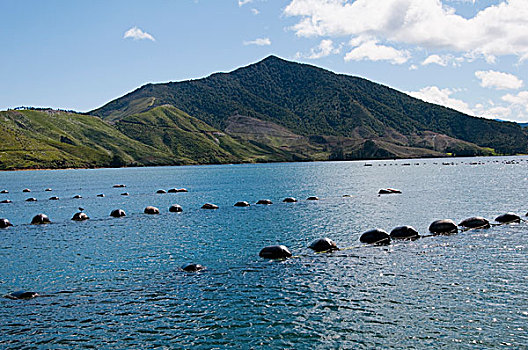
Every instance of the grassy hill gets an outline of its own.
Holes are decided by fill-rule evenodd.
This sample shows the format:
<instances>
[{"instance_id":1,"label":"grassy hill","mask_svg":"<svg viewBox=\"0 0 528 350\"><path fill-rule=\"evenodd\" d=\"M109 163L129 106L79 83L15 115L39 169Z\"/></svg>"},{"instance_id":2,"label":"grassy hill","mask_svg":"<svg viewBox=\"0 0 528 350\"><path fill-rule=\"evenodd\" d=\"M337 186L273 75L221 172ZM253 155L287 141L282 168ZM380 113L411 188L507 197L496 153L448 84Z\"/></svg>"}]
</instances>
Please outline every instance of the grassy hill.
<instances>
[{"instance_id":1,"label":"grassy hill","mask_svg":"<svg viewBox=\"0 0 528 350\"><path fill-rule=\"evenodd\" d=\"M516 123L502 123L482 118L472 117L448 108L424 102L390 88L361 78L336 74L317 67L283 60L272 55L262 61L227 73L217 73L203 79L159 84L148 84L91 112L109 121L117 121L142 109L147 110L156 106L169 104L222 131L228 130L229 120L233 115L241 115L261 121L274 123L297 135L313 139L326 140L330 137L353 139L362 142L370 141L364 149L370 149L373 144L383 149L384 158L399 154L392 151L398 147L407 147L406 156L418 156L426 149L433 155L440 153L473 154L486 154L492 152L500 154L528 153L528 136ZM431 132L451 139L446 149L428 147L426 134ZM344 158L362 158L365 152L357 152L357 145L348 150L328 144L332 154L344 153ZM412 149L423 149L417 153ZM372 152L366 152L368 157Z\"/></svg>"},{"instance_id":2,"label":"grassy hill","mask_svg":"<svg viewBox=\"0 0 528 350\"><path fill-rule=\"evenodd\" d=\"M336 74L313 66L290 62L271 56L262 61L227 73L217 73L203 79L165 84L148 84L88 114L81 114L46 109L0 111L0 170L38 168L97 167L291 161L433 157L452 155L482 155L528 153L528 133L515 123L495 121L467 116L451 109L427 103L387 87L356 77Z\"/></svg>"},{"instance_id":3,"label":"grassy hill","mask_svg":"<svg viewBox=\"0 0 528 350\"><path fill-rule=\"evenodd\" d=\"M110 125L99 118L91 116L51 110L25 110L17 111L0 111L0 169L4 170L13 169L28 169L82 167L96 167L146 165L175 164L170 155L153 147L141 143L126 136Z\"/></svg>"}]
</instances>

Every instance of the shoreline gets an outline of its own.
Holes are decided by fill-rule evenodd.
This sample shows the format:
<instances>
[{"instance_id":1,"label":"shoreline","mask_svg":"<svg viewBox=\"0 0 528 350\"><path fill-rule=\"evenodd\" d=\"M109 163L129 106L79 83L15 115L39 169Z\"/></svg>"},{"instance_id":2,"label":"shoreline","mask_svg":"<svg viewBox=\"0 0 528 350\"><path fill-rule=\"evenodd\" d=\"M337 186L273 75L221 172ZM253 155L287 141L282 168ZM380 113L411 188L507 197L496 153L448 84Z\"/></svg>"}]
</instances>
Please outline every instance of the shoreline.
<instances>
[{"instance_id":1,"label":"shoreline","mask_svg":"<svg viewBox=\"0 0 528 350\"><path fill-rule=\"evenodd\" d=\"M50 171L67 170L114 169L139 168L152 167L171 167L194 166L226 165L258 164L299 163L331 162L363 162L386 161L398 161L426 159L428 160L435 159L443 160L450 159L472 158L479 159L477 158L500 157L500 158L507 157L523 157L528 156L528 154L517 154L513 155L504 155L482 156L456 156L434 157L401 158L373 159L361 159L339 160L316 160L275 162L251 162L229 163L218 163L196 164L166 165L140 165L117 167L78 167L56 168L32 168L10 169L0 169L0 173L3 172L37 171Z\"/></svg>"}]
</instances>

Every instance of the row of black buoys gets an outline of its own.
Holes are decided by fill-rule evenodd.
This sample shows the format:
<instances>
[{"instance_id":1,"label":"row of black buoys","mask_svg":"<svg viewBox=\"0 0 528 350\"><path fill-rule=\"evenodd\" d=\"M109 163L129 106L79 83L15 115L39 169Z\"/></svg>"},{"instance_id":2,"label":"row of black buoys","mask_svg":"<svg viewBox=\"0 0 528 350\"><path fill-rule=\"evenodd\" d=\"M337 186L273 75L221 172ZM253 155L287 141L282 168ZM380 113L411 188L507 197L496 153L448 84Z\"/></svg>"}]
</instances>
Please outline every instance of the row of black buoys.
<instances>
[{"instance_id":1,"label":"row of black buoys","mask_svg":"<svg viewBox=\"0 0 528 350\"><path fill-rule=\"evenodd\" d=\"M360 242L368 244L379 245L386 245L390 244L392 239L399 239L412 240L420 238L418 231L413 226L400 226L393 229L390 234L383 230L378 228L364 232L360 237ZM471 217L461 221L458 226L453 220L448 219L436 220L429 227L429 231L435 235L445 235L457 233L459 226L468 229L484 229L492 227L488 220L482 217ZM266 246L260 251L259 256L263 258L272 259L284 259L292 256L288 248L282 245ZM317 252L330 252L336 250L340 250L335 242L328 238L321 238L312 242L308 247ZM510 223L519 223L522 219L517 215L513 213L507 213L497 217L495 220L501 224Z\"/></svg>"}]
</instances>

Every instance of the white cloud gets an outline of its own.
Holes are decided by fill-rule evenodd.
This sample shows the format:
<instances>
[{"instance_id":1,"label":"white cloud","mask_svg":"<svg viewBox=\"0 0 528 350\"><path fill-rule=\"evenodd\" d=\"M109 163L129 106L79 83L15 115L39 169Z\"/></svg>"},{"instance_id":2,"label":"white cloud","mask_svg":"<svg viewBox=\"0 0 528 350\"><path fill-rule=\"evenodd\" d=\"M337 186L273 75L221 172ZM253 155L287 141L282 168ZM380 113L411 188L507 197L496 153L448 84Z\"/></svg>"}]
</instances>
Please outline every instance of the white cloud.
<instances>
[{"instance_id":1,"label":"white cloud","mask_svg":"<svg viewBox=\"0 0 528 350\"><path fill-rule=\"evenodd\" d=\"M469 18L462 17L440 0L385 0L381 1L363 0L291 0L284 10L284 15L300 17L299 21L292 28L298 36L312 37L317 36L372 36L380 40L395 43L415 45L429 49L451 50L457 52L472 53L484 56L489 62L493 62L497 56L514 55L526 59L528 54L528 8L526 0L506 0L494 5L490 5Z\"/></svg>"},{"instance_id":2,"label":"white cloud","mask_svg":"<svg viewBox=\"0 0 528 350\"><path fill-rule=\"evenodd\" d=\"M450 54L444 55L440 55L434 54L429 56L420 64L424 65L424 66L432 64L436 64L445 67L449 65L456 67L460 66L461 63L465 61L463 57L454 57L454 56Z\"/></svg>"},{"instance_id":3,"label":"white cloud","mask_svg":"<svg viewBox=\"0 0 528 350\"><path fill-rule=\"evenodd\" d=\"M238 0L238 6L240 7L246 4L253 2L253 0Z\"/></svg>"},{"instance_id":4,"label":"white cloud","mask_svg":"<svg viewBox=\"0 0 528 350\"><path fill-rule=\"evenodd\" d=\"M516 106L524 108L527 113L528 113L528 91L521 91L516 95L508 94L502 97L501 99L506 102L508 102L512 105L516 105Z\"/></svg>"},{"instance_id":5,"label":"white cloud","mask_svg":"<svg viewBox=\"0 0 528 350\"><path fill-rule=\"evenodd\" d=\"M141 29L135 26L125 32L123 37L124 39L129 38L131 38L135 40L142 40L147 39L155 42L155 38L150 34L141 30Z\"/></svg>"},{"instance_id":6,"label":"white cloud","mask_svg":"<svg viewBox=\"0 0 528 350\"><path fill-rule=\"evenodd\" d=\"M477 105L476 107L475 105L476 114L480 117L482 117L490 119L497 119L508 120L512 113L511 109L507 107L497 106L498 107L485 108L481 105Z\"/></svg>"},{"instance_id":7,"label":"white cloud","mask_svg":"<svg viewBox=\"0 0 528 350\"><path fill-rule=\"evenodd\" d=\"M424 65L435 64L445 67L448 63L446 58L447 57L443 56L444 57L434 54L429 56L420 64Z\"/></svg>"},{"instance_id":8,"label":"white cloud","mask_svg":"<svg viewBox=\"0 0 528 350\"><path fill-rule=\"evenodd\" d=\"M254 8L252 8L251 11L254 15L258 15L260 12L258 9Z\"/></svg>"},{"instance_id":9,"label":"white cloud","mask_svg":"<svg viewBox=\"0 0 528 350\"><path fill-rule=\"evenodd\" d=\"M326 39L321 41L317 47L311 49L310 54L304 55L298 52L296 55L297 58L301 58L304 57L310 59L317 59L322 58L328 56L332 54L336 54L340 53L341 49L341 44L339 47L335 47L333 41L328 39Z\"/></svg>"},{"instance_id":10,"label":"white cloud","mask_svg":"<svg viewBox=\"0 0 528 350\"><path fill-rule=\"evenodd\" d=\"M424 101L448 107L470 115L474 115L474 113L466 102L452 97L450 96L457 91L456 90L447 88L441 89L435 86L431 86L420 89L422 90L407 93L411 96L420 99Z\"/></svg>"},{"instance_id":11,"label":"white cloud","mask_svg":"<svg viewBox=\"0 0 528 350\"><path fill-rule=\"evenodd\" d=\"M369 40L358 45L345 55L345 61L355 60L356 61L363 60L380 61L384 60L389 61L393 64L402 64L408 61L410 55L408 51L404 50L398 50L392 47L378 44L376 40ZM353 39L352 44L356 44L358 42Z\"/></svg>"},{"instance_id":12,"label":"white cloud","mask_svg":"<svg viewBox=\"0 0 528 350\"><path fill-rule=\"evenodd\" d=\"M248 45L267 46L271 45L271 40L268 38L257 38L257 39L250 41L244 41L244 43L243 44L247 46Z\"/></svg>"},{"instance_id":13,"label":"white cloud","mask_svg":"<svg viewBox=\"0 0 528 350\"><path fill-rule=\"evenodd\" d=\"M480 81L480 86L487 88L494 88L499 90L512 89L520 89L523 85L523 81L514 75L507 73L500 72L496 71L489 70L487 71L476 71L475 75Z\"/></svg>"}]
</instances>

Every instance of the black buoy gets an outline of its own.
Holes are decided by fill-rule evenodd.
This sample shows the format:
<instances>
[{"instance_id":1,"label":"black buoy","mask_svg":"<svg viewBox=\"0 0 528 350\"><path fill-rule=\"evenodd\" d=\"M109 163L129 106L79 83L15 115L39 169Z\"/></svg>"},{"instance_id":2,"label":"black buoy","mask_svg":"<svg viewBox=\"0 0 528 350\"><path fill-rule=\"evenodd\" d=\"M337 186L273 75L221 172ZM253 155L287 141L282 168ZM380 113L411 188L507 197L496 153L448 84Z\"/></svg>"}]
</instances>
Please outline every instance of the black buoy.
<instances>
[{"instance_id":1,"label":"black buoy","mask_svg":"<svg viewBox=\"0 0 528 350\"><path fill-rule=\"evenodd\" d=\"M288 203L292 203L297 202L297 199L292 197L288 197L284 199L283 202Z\"/></svg>"},{"instance_id":2,"label":"black buoy","mask_svg":"<svg viewBox=\"0 0 528 350\"><path fill-rule=\"evenodd\" d=\"M175 193L184 192L188 192L188 190L184 188L173 188L168 190L168 193Z\"/></svg>"},{"instance_id":3,"label":"black buoy","mask_svg":"<svg viewBox=\"0 0 528 350\"><path fill-rule=\"evenodd\" d=\"M0 218L0 229L7 228L11 226L13 226L9 220L4 218Z\"/></svg>"},{"instance_id":4,"label":"black buoy","mask_svg":"<svg viewBox=\"0 0 528 350\"><path fill-rule=\"evenodd\" d=\"M123 196L129 196L129 193L127 192L125 192L120 194Z\"/></svg>"},{"instance_id":5,"label":"black buoy","mask_svg":"<svg viewBox=\"0 0 528 350\"><path fill-rule=\"evenodd\" d=\"M44 224L48 224L51 223L51 222L48 216L44 214L41 213L33 217L31 224L36 225Z\"/></svg>"},{"instance_id":6,"label":"black buoy","mask_svg":"<svg viewBox=\"0 0 528 350\"><path fill-rule=\"evenodd\" d=\"M89 219L89 218L86 213L82 212L79 212L75 213L71 220L76 221L84 221Z\"/></svg>"},{"instance_id":7,"label":"black buoy","mask_svg":"<svg viewBox=\"0 0 528 350\"><path fill-rule=\"evenodd\" d=\"M36 198L32 197L31 198L27 198L26 201L29 202L35 202L38 200Z\"/></svg>"},{"instance_id":8,"label":"black buoy","mask_svg":"<svg viewBox=\"0 0 528 350\"><path fill-rule=\"evenodd\" d=\"M50 192L53 190L50 188L46 188L45 190L46 192Z\"/></svg>"},{"instance_id":9,"label":"black buoy","mask_svg":"<svg viewBox=\"0 0 528 350\"><path fill-rule=\"evenodd\" d=\"M490 228L490 224L488 220L482 217L471 217L464 220L459 223L459 226L466 228L472 228L470 229L479 228Z\"/></svg>"},{"instance_id":10,"label":"black buoy","mask_svg":"<svg viewBox=\"0 0 528 350\"><path fill-rule=\"evenodd\" d=\"M110 214L111 217L118 218L126 216L126 214L124 210L120 209L114 209Z\"/></svg>"},{"instance_id":11,"label":"black buoy","mask_svg":"<svg viewBox=\"0 0 528 350\"><path fill-rule=\"evenodd\" d=\"M117 184L112 186L115 188L124 188L127 186L123 184Z\"/></svg>"},{"instance_id":12,"label":"black buoy","mask_svg":"<svg viewBox=\"0 0 528 350\"><path fill-rule=\"evenodd\" d=\"M181 206L177 204L176 204L169 206L169 212L182 212L183 210Z\"/></svg>"},{"instance_id":13,"label":"black buoy","mask_svg":"<svg viewBox=\"0 0 528 350\"><path fill-rule=\"evenodd\" d=\"M386 189L380 189L378 192L378 194L401 194L402 192L400 190L388 188Z\"/></svg>"},{"instance_id":14,"label":"black buoy","mask_svg":"<svg viewBox=\"0 0 528 350\"><path fill-rule=\"evenodd\" d=\"M372 229L362 234L360 238L360 242L370 244L382 245L386 245L390 244L391 239L389 234L385 231L381 229Z\"/></svg>"},{"instance_id":15,"label":"black buoy","mask_svg":"<svg viewBox=\"0 0 528 350\"><path fill-rule=\"evenodd\" d=\"M59 197L55 196L51 197L50 196L49 200L59 200Z\"/></svg>"},{"instance_id":16,"label":"black buoy","mask_svg":"<svg viewBox=\"0 0 528 350\"><path fill-rule=\"evenodd\" d=\"M390 233L391 240L392 239L415 239L419 238L419 234L417 230L414 227L405 225L407 226L400 226L393 229Z\"/></svg>"},{"instance_id":17,"label":"black buoy","mask_svg":"<svg viewBox=\"0 0 528 350\"><path fill-rule=\"evenodd\" d=\"M204 204L201 208L204 209L218 209L219 207L217 205L209 203Z\"/></svg>"},{"instance_id":18,"label":"black buoy","mask_svg":"<svg viewBox=\"0 0 528 350\"><path fill-rule=\"evenodd\" d=\"M168 192L162 189L160 189L155 192L158 194L164 194Z\"/></svg>"},{"instance_id":19,"label":"black buoy","mask_svg":"<svg viewBox=\"0 0 528 350\"><path fill-rule=\"evenodd\" d=\"M10 191L3 189L5 190L0 191L0 194L8 194L9 192Z\"/></svg>"},{"instance_id":20,"label":"black buoy","mask_svg":"<svg viewBox=\"0 0 528 350\"><path fill-rule=\"evenodd\" d=\"M8 199L0 201L0 203L5 204L12 203L12 201Z\"/></svg>"},{"instance_id":21,"label":"black buoy","mask_svg":"<svg viewBox=\"0 0 528 350\"><path fill-rule=\"evenodd\" d=\"M31 190L27 188L26 188L22 190L22 192L27 193L31 192Z\"/></svg>"},{"instance_id":22,"label":"black buoy","mask_svg":"<svg viewBox=\"0 0 528 350\"><path fill-rule=\"evenodd\" d=\"M441 220L437 220L430 224L429 229L430 232L434 234L449 234L456 233L458 232L458 228L456 224L453 220L447 219L443 219Z\"/></svg>"},{"instance_id":23,"label":"black buoy","mask_svg":"<svg viewBox=\"0 0 528 350\"><path fill-rule=\"evenodd\" d=\"M160 213L158 208L152 206L148 206L144 209L144 213L147 214L158 214Z\"/></svg>"},{"instance_id":24,"label":"black buoy","mask_svg":"<svg viewBox=\"0 0 528 350\"><path fill-rule=\"evenodd\" d=\"M261 199L256 202L256 204L263 205L269 205L273 204L271 200L267 199Z\"/></svg>"},{"instance_id":25,"label":"black buoy","mask_svg":"<svg viewBox=\"0 0 528 350\"><path fill-rule=\"evenodd\" d=\"M6 298L14 300L28 300L39 296L39 294L35 292L25 291L16 291L18 292L14 292L5 296Z\"/></svg>"},{"instance_id":26,"label":"black buoy","mask_svg":"<svg viewBox=\"0 0 528 350\"><path fill-rule=\"evenodd\" d=\"M236 203L233 205L236 207L248 207L251 205L246 201L240 201Z\"/></svg>"},{"instance_id":27,"label":"black buoy","mask_svg":"<svg viewBox=\"0 0 528 350\"><path fill-rule=\"evenodd\" d=\"M510 213L503 214L494 219L496 221L502 224L513 223L520 223L521 219L520 216L517 215L513 213L509 212Z\"/></svg>"},{"instance_id":28,"label":"black buoy","mask_svg":"<svg viewBox=\"0 0 528 350\"><path fill-rule=\"evenodd\" d=\"M77 194L78 195L73 196L73 199L82 199L82 196Z\"/></svg>"},{"instance_id":29,"label":"black buoy","mask_svg":"<svg viewBox=\"0 0 528 350\"><path fill-rule=\"evenodd\" d=\"M181 267L182 270L188 272L198 272L206 269L207 268L199 264L189 263L190 264L186 264Z\"/></svg>"},{"instance_id":30,"label":"black buoy","mask_svg":"<svg viewBox=\"0 0 528 350\"><path fill-rule=\"evenodd\" d=\"M309 248L317 252L329 251L338 250L338 248L335 242L328 238L321 238L312 242L309 246Z\"/></svg>"},{"instance_id":31,"label":"black buoy","mask_svg":"<svg viewBox=\"0 0 528 350\"><path fill-rule=\"evenodd\" d=\"M105 195L103 194L98 194L97 197L105 197Z\"/></svg>"},{"instance_id":32,"label":"black buoy","mask_svg":"<svg viewBox=\"0 0 528 350\"><path fill-rule=\"evenodd\" d=\"M282 245L273 245L275 246L271 246L265 247L260 251L259 256L263 258L270 259L283 259L288 258L292 256L292 254L286 246Z\"/></svg>"},{"instance_id":33,"label":"black buoy","mask_svg":"<svg viewBox=\"0 0 528 350\"><path fill-rule=\"evenodd\" d=\"M316 196L311 196L307 198L307 200L311 201L315 201L320 199Z\"/></svg>"}]
</instances>

